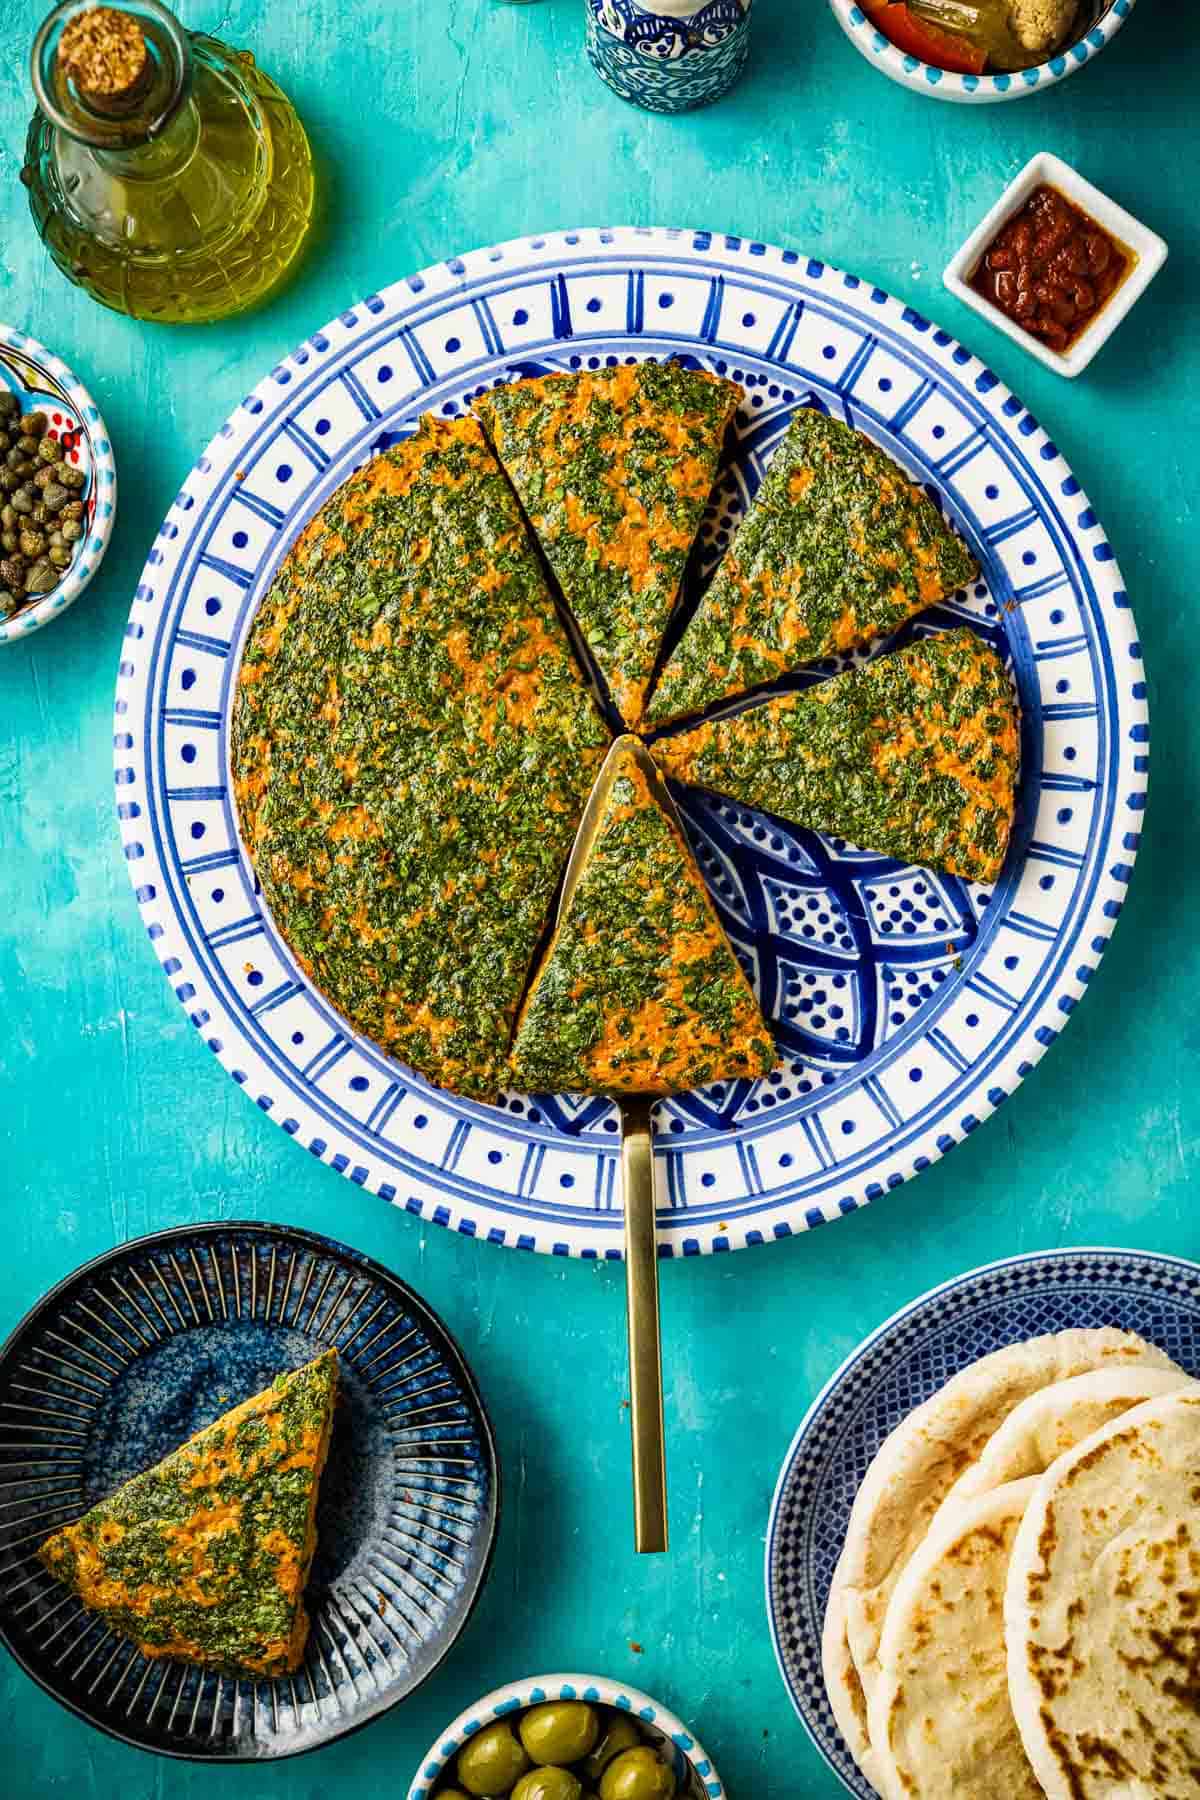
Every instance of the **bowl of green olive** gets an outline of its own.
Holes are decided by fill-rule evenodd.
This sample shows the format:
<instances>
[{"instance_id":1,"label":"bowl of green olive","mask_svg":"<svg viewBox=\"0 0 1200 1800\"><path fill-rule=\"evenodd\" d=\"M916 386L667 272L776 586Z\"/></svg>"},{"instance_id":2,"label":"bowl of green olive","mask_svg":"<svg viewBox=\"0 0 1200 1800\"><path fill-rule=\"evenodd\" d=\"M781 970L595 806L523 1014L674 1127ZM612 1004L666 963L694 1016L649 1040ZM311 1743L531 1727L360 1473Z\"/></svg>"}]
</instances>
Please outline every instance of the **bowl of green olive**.
<instances>
[{"instance_id":1,"label":"bowl of green olive","mask_svg":"<svg viewBox=\"0 0 1200 1800\"><path fill-rule=\"evenodd\" d=\"M725 1800L725 1791L710 1758L692 1733L667 1708L640 1691L597 1676L551 1675L529 1678L490 1693L457 1718L431 1747L410 1787L407 1800Z\"/></svg>"}]
</instances>

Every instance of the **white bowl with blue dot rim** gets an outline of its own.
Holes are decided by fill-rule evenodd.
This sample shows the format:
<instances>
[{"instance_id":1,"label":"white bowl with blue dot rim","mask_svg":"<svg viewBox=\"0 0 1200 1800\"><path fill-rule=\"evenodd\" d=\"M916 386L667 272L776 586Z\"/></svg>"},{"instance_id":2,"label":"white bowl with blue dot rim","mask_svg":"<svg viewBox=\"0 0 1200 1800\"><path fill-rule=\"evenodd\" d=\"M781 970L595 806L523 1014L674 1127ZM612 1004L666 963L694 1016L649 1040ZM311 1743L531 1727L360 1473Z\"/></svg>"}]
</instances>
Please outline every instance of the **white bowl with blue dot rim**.
<instances>
[{"instance_id":1,"label":"white bowl with blue dot rim","mask_svg":"<svg viewBox=\"0 0 1200 1800\"><path fill-rule=\"evenodd\" d=\"M811 1406L787 1452L771 1508L766 1549L766 1601L777 1663L796 1712L825 1761L856 1800L877 1800L837 1729L822 1679L821 1642L826 1604L855 1497L873 1458L887 1436L908 1414L967 1366L992 1352L1047 1333L1110 1326L1133 1332L1162 1349L1191 1376L1200 1377L1200 1264L1151 1252L1089 1247L1048 1251L1004 1259L953 1279L915 1300L871 1333L834 1374Z\"/></svg>"},{"instance_id":2,"label":"white bowl with blue dot rim","mask_svg":"<svg viewBox=\"0 0 1200 1800\"><path fill-rule=\"evenodd\" d=\"M604 1259L621 1257L617 1116L605 1100L509 1094L493 1107L443 1093L352 1032L312 986L273 927L240 844L228 773L230 711L241 650L254 611L298 529L371 452L411 432L423 411L451 417L497 380L675 355L740 382L746 394L701 539L701 566L715 566L798 405L820 405L873 436L927 489L973 546L982 578L891 640L968 623L1008 660L1022 701L1023 765L1015 842L999 884L990 890L898 865L690 790L679 804L724 924L753 979L780 1046L780 1066L761 1082L720 1084L660 1104L655 1118L660 1253L686 1256L770 1243L839 1218L893 1190L974 1131L1018 1086L1057 1037L1093 977L1128 890L1145 806L1149 732L1144 671L1128 596L1106 533L1049 433L984 363L914 309L869 283L792 250L706 232L614 227L541 235L455 257L365 298L282 360L238 406L190 473L155 539L133 601L118 670L114 728L115 796L125 859L152 948L199 1039L259 1108L314 1158L422 1220L518 1249Z\"/></svg>"},{"instance_id":3,"label":"white bowl with blue dot rim","mask_svg":"<svg viewBox=\"0 0 1200 1800\"><path fill-rule=\"evenodd\" d=\"M410 1785L407 1800L432 1800L450 1776L453 1760L464 1744L486 1726L550 1700L581 1700L630 1715L649 1743L674 1768L680 1800L724 1800L726 1792L710 1757L692 1732L667 1708L638 1689L594 1675L552 1674L525 1678L489 1693L464 1712L435 1740Z\"/></svg>"},{"instance_id":4,"label":"white bowl with blue dot rim","mask_svg":"<svg viewBox=\"0 0 1200 1800\"><path fill-rule=\"evenodd\" d=\"M933 66L895 46L854 0L828 0L844 32L863 57L892 80L915 91L947 102L975 104L1016 100L1058 84L1087 65L1111 42L1136 6L1138 0L1082 0L1075 41L1039 65L1012 73L962 74Z\"/></svg>"},{"instance_id":5,"label":"white bowl with blue dot rim","mask_svg":"<svg viewBox=\"0 0 1200 1800\"><path fill-rule=\"evenodd\" d=\"M17 643L57 618L78 599L93 578L107 550L114 523L117 498L116 467L105 422L87 389L65 362L31 336L0 323L0 386L17 394L23 412L42 411L48 415L50 433L68 432L72 440L71 458L87 479L80 494L85 506L86 529L70 565L57 587L7 618L0 618L0 643Z\"/></svg>"}]
</instances>

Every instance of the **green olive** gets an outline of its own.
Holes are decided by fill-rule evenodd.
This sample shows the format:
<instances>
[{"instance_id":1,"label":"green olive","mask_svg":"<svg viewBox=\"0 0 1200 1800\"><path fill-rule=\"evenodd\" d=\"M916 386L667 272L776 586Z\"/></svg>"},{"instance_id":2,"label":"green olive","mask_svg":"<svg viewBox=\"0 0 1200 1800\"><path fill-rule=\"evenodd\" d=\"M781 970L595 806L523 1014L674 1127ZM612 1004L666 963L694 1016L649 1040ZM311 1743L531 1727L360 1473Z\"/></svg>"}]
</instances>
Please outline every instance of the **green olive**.
<instances>
[{"instance_id":1,"label":"green olive","mask_svg":"<svg viewBox=\"0 0 1200 1800\"><path fill-rule=\"evenodd\" d=\"M512 1791L511 1800L582 1800L583 1791L579 1779L567 1769L551 1766L536 1767L522 1776Z\"/></svg>"},{"instance_id":2,"label":"green olive","mask_svg":"<svg viewBox=\"0 0 1200 1800\"><path fill-rule=\"evenodd\" d=\"M609 1764L621 1752L639 1745L642 1741L636 1726L627 1714L616 1712L608 1718L603 1735L583 1765L583 1772L589 1780L598 1781Z\"/></svg>"},{"instance_id":3,"label":"green olive","mask_svg":"<svg viewBox=\"0 0 1200 1800\"><path fill-rule=\"evenodd\" d=\"M605 1771L600 1786L601 1800L671 1800L677 1790L674 1772L647 1745L621 1752Z\"/></svg>"},{"instance_id":4,"label":"green olive","mask_svg":"<svg viewBox=\"0 0 1200 1800\"><path fill-rule=\"evenodd\" d=\"M506 1795L529 1765L529 1759L506 1721L497 1721L471 1738L459 1753L457 1761L457 1779L469 1795L480 1797Z\"/></svg>"},{"instance_id":5,"label":"green olive","mask_svg":"<svg viewBox=\"0 0 1200 1800\"><path fill-rule=\"evenodd\" d=\"M552 1701L532 1707L522 1717L519 1728L521 1742L533 1762L540 1765L567 1765L579 1761L593 1749L600 1734L600 1720L594 1708L581 1701Z\"/></svg>"}]
</instances>

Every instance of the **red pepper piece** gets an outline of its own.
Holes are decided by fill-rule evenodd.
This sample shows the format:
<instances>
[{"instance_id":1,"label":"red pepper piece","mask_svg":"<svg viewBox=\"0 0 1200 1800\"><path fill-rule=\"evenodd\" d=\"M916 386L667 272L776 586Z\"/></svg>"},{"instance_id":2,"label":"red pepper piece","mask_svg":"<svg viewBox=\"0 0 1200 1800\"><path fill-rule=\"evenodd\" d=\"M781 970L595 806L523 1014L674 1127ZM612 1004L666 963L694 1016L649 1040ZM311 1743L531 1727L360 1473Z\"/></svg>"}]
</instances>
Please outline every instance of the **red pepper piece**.
<instances>
[{"instance_id":1,"label":"red pepper piece","mask_svg":"<svg viewBox=\"0 0 1200 1800\"><path fill-rule=\"evenodd\" d=\"M942 31L913 14L903 0L859 0L870 21L901 50L946 71L977 75L985 69L987 52L972 45L965 39Z\"/></svg>"}]
</instances>

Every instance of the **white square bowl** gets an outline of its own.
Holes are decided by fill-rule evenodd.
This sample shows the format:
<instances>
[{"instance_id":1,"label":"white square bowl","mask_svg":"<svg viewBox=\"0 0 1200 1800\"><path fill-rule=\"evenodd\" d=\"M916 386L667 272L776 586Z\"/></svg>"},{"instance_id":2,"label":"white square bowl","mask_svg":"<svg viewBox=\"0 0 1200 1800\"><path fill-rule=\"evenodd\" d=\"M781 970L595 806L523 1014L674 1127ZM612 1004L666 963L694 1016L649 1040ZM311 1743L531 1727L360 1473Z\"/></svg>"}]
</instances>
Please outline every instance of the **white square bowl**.
<instances>
[{"instance_id":1,"label":"white square bowl","mask_svg":"<svg viewBox=\"0 0 1200 1800\"><path fill-rule=\"evenodd\" d=\"M944 285L962 302L1056 373L1072 379L1083 372L1166 263L1168 249L1166 243L1055 155L1045 151L1032 157L945 269ZM1065 353L1051 350L970 286L970 278L1003 225L1021 209L1035 189L1044 184L1056 188L1134 254L1134 265L1112 297Z\"/></svg>"}]
</instances>

